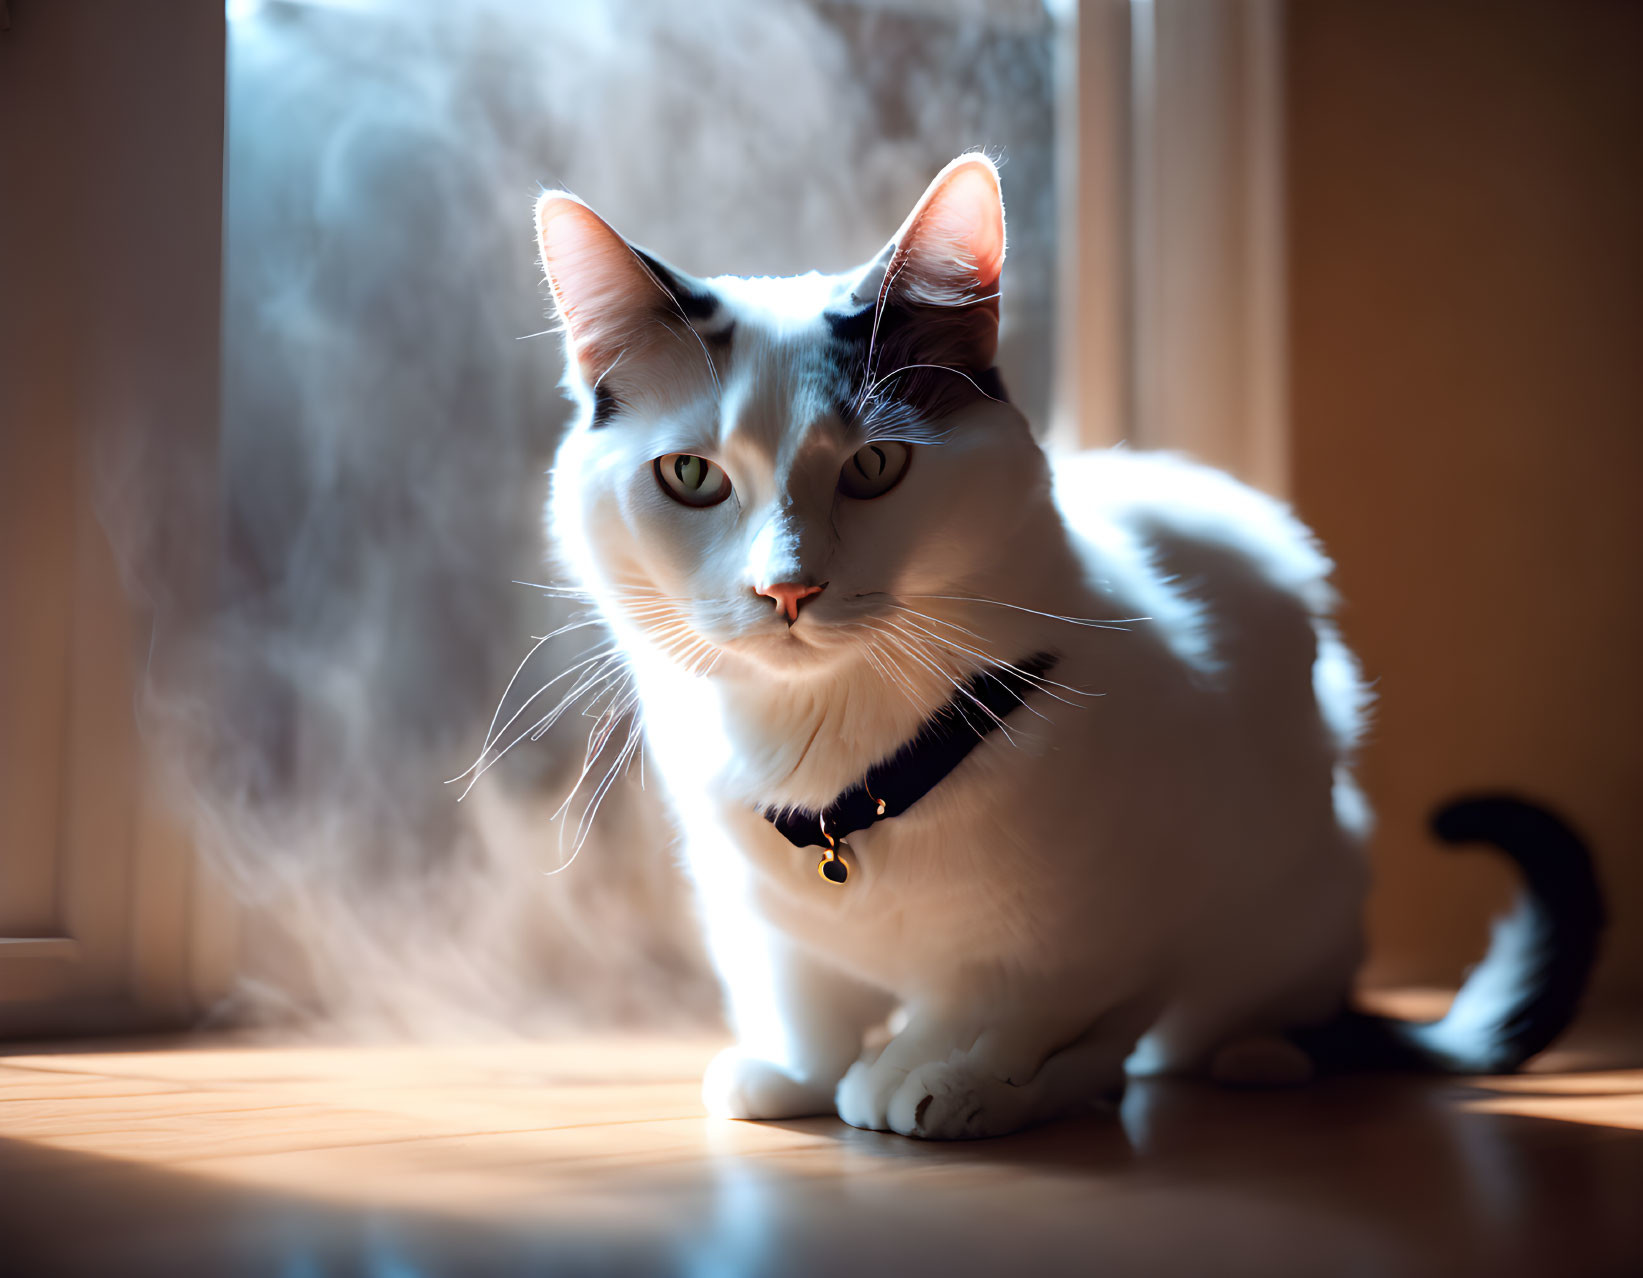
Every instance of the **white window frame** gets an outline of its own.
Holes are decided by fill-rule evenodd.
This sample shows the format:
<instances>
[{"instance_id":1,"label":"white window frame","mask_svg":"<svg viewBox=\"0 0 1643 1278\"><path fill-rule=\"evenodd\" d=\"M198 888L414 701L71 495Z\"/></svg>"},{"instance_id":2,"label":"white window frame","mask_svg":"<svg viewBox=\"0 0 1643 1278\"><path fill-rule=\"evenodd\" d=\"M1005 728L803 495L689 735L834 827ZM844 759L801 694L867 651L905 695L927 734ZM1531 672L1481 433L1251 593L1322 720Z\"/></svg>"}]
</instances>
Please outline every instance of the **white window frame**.
<instances>
[{"instance_id":1,"label":"white window frame","mask_svg":"<svg viewBox=\"0 0 1643 1278\"><path fill-rule=\"evenodd\" d=\"M152 421L166 421L189 460L214 457L217 405L224 28L221 6L185 0L156 0L139 6L33 4L13 9L0 37L0 177L24 177L29 187L0 203L0 333L24 338L0 344L0 459L15 459L0 491L21 495L52 535L8 538L0 568L24 606L45 573L56 589L34 634L63 653L50 669L31 670L30 714L61 706L48 746L7 762L0 780L0 856L30 861L29 881L49 885L50 905L34 904L18 934L0 935L0 1037L140 1030L189 1023L229 990L235 966L236 914L228 895L196 851L193 832L169 814L154 762L145 752L134 710L152 618L128 599L103 518L121 483L108 464ZM197 582L171 582L174 606L208 608L215 582L208 569ZM36 456L50 458L49 474L18 473Z\"/></svg>"}]
</instances>

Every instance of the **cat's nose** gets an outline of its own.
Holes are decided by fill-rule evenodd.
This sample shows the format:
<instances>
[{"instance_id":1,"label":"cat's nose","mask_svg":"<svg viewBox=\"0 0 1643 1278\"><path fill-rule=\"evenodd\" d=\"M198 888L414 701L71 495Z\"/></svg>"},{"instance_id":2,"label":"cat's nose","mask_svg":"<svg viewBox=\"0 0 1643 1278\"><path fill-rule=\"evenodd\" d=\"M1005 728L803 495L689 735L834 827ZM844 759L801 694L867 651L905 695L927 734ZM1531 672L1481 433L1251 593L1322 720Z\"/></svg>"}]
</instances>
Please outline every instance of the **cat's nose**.
<instances>
[{"instance_id":1,"label":"cat's nose","mask_svg":"<svg viewBox=\"0 0 1643 1278\"><path fill-rule=\"evenodd\" d=\"M796 582L784 582L755 588L758 595L773 600L779 613L785 616L790 626L796 621L800 610L804 603L822 593L826 583L819 585L808 585Z\"/></svg>"}]
</instances>

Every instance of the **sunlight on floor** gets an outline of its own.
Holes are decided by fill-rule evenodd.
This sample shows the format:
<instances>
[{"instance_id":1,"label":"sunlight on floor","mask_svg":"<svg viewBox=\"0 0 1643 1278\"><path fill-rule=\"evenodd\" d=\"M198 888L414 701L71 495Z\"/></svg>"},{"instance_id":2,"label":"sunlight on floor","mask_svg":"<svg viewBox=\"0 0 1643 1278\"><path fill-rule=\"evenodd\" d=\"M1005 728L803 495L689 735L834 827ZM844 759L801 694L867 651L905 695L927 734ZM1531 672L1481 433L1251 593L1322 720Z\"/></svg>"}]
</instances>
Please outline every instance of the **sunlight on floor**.
<instances>
[{"instance_id":1,"label":"sunlight on floor","mask_svg":"<svg viewBox=\"0 0 1643 1278\"><path fill-rule=\"evenodd\" d=\"M1002 1140L940 1147L849 1129L828 1118L766 1125L706 1120L697 1097L697 1078L716 1041L610 1037L553 1043L396 1046L202 1040L16 1050L0 1056L0 1177L9 1187L0 1227L34 1254L70 1257L90 1273L117 1255L129 1272L166 1271L204 1246L223 1273L273 1249L373 1266L384 1245L398 1258L483 1255L487 1262L593 1264L600 1268L770 1272L915 1269L939 1257L949 1272L1010 1267L1019 1239L1032 1238L1035 1259L1072 1263L1097 1252L1120 1269L1181 1273L1232 1246L1257 1273L1406 1271L1445 1256L1447 1273L1599 1272L1643 1253L1632 1204L1643 1168L1643 1082L1635 1036L1551 1056L1544 1072L1490 1080L1343 1079L1289 1092L1231 1092L1186 1082L1136 1084L1117 1117L1097 1114ZM57 1204L83 1204L89 1227L62 1232Z\"/></svg>"}]
</instances>

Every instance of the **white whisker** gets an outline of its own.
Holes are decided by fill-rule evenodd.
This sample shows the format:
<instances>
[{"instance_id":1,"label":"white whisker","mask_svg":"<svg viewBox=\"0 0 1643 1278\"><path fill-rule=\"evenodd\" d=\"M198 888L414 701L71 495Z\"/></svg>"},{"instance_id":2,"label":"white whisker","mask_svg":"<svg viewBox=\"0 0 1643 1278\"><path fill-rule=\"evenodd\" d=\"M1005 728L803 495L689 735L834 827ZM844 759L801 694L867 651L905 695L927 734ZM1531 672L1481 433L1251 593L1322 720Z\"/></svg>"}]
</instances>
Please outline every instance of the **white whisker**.
<instances>
[{"instance_id":1,"label":"white whisker","mask_svg":"<svg viewBox=\"0 0 1643 1278\"><path fill-rule=\"evenodd\" d=\"M979 596L928 594L912 594L901 597L912 599L927 599L986 604L1029 614L1078 626L1116 630L1125 630L1129 624L1152 621L1152 617L1147 616L1116 619L1094 619L1074 617L1046 612L1024 606Z\"/></svg>"},{"instance_id":2,"label":"white whisker","mask_svg":"<svg viewBox=\"0 0 1643 1278\"><path fill-rule=\"evenodd\" d=\"M505 703L507 692L505 691L480 753L474 764L455 777L446 780L443 784L452 784L465 778L485 761L485 757L502 733L507 731L529 705L541 694L568 675L589 664L610 657L617 650L612 647L587 655L562 671L544 684L518 707L514 713L500 729L496 729L496 717L500 715L501 707ZM554 636L550 635L543 638L532 651L533 654L546 639ZM508 684L511 690L514 679ZM517 680L517 669L513 678Z\"/></svg>"}]
</instances>

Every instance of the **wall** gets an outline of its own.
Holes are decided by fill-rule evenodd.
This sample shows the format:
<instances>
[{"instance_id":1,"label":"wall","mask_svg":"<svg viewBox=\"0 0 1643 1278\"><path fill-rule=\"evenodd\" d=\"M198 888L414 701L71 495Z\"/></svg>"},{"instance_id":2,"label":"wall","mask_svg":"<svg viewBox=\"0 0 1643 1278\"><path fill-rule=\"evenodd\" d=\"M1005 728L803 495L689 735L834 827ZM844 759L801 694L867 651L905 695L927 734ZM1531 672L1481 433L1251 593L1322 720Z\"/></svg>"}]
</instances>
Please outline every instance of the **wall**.
<instances>
[{"instance_id":1,"label":"wall","mask_svg":"<svg viewBox=\"0 0 1643 1278\"><path fill-rule=\"evenodd\" d=\"M1594 841L1612 905L1611 937L1599 980L1611 990L1643 987L1643 862L1638 850L1643 750L1643 503L1636 489L1643 476L1643 6L1621 3L1298 0L1287 11L1287 61L1293 498L1339 560L1347 629L1381 698L1363 774L1381 815L1372 916L1372 981L1451 981L1482 948L1485 920L1506 898L1512 878L1484 856L1439 853L1423 834L1424 816L1442 799L1476 787L1514 787L1557 805Z\"/></svg>"},{"instance_id":2,"label":"wall","mask_svg":"<svg viewBox=\"0 0 1643 1278\"><path fill-rule=\"evenodd\" d=\"M156 0L138 6L111 0L13 0L0 41L0 519L0 1035L132 1028L182 1020L217 995L229 961L225 911L206 875L197 873L186 834L167 815L138 746L134 674L153 658L150 623L186 608L211 589L210 512L170 509L128 526L138 472L175 469L184 453L210 463L216 424L224 11L214 0ZM195 549L162 600L121 575L140 551L130 533L179 539ZM165 447L141 448L163 426ZM133 607L121 586L139 586Z\"/></svg>"}]
</instances>

